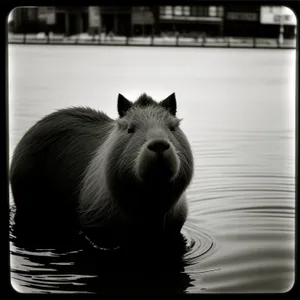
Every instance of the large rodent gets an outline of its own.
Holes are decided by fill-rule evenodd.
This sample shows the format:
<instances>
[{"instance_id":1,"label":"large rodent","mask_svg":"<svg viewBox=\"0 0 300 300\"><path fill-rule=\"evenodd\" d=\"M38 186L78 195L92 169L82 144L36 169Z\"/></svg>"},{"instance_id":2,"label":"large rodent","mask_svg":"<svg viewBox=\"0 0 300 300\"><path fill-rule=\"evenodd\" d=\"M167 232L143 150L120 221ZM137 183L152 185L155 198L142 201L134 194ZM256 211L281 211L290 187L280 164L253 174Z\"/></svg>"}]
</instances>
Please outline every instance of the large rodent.
<instances>
[{"instance_id":1,"label":"large rodent","mask_svg":"<svg viewBox=\"0 0 300 300\"><path fill-rule=\"evenodd\" d=\"M10 179L13 197L16 205L17 215L35 222L38 218L46 223L58 224L62 220L69 224L77 224L82 230L94 230L105 235L122 237L131 230L144 230L148 232L162 232L179 233L186 219L188 210L184 192L190 183L193 175L193 156L188 140L179 126L181 121L176 117L176 99L174 93L159 103L144 93L133 103L119 93L118 100L119 119L113 120L103 113L89 108L75 107L59 110L43 118L27 131L15 149L10 170Z\"/></svg>"}]
</instances>

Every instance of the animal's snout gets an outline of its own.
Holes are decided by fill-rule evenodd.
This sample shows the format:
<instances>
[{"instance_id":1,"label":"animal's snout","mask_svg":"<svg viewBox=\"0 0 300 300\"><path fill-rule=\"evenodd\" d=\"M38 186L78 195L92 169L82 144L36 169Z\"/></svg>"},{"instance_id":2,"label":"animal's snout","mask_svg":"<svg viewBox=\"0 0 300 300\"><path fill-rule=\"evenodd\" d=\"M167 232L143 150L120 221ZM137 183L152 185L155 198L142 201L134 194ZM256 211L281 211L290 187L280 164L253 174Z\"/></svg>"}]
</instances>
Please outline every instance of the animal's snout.
<instances>
[{"instance_id":1,"label":"animal's snout","mask_svg":"<svg viewBox=\"0 0 300 300\"><path fill-rule=\"evenodd\" d=\"M154 139L147 146L149 150L157 153L161 153L169 149L170 147L170 143L167 141L163 139Z\"/></svg>"}]
</instances>

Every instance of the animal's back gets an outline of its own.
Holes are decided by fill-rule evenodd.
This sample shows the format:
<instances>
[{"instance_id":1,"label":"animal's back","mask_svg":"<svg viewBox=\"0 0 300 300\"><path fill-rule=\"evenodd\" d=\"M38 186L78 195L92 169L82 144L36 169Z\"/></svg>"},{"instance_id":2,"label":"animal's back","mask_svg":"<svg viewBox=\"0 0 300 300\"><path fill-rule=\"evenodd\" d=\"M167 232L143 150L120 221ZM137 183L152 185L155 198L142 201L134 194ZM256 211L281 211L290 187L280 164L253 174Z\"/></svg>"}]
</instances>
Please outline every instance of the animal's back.
<instances>
[{"instance_id":1,"label":"animal's back","mask_svg":"<svg viewBox=\"0 0 300 300\"><path fill-rule=\"evenodd\" d=\"M60 205L55 209L63 211L65 206L69 209L77 204L81 180L94 152L105 140L109 134L112 128L114 121L105 114L90 108L80 107L76 107L59 110L43 118L27 131L15 149L11 165L10 176L12 191L16 206L18 211L34 209L38 209L49 210L50 215L54 202L60 201Z\"/></svg>"}]
</instances>

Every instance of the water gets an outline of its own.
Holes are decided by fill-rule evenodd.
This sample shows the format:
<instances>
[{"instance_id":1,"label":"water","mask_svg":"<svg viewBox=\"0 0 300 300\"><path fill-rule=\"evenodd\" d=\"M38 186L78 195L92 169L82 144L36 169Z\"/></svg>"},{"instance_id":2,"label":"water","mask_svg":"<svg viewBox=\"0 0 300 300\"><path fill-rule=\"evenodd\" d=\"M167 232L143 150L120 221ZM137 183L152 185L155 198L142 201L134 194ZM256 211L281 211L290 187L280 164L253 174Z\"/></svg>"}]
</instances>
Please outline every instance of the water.
<instances>
[{"instance_id":1,"label":"water","mask_svg":"<svg viewBox=\"0 0 300 300\"><path fill-rule=\"evenodd\" d=\"M11 277L13 287L20 292L32 293L61 292L104 293L108 294L141 292L147 294L151 292L198 293L231 292L285 292L293 286L295 271L295 102L295 62L296 50L154 48L116 47L9 45L10 155L24 132L40 118L56 109L73 105L91 106L103 110L113 118L117 116L116 104L117 94L121 93L133 100L142 92L146 92L159 101L175 91L178 103L178 116L183 118L182 126L191 143L195 159L195 176L187 192L189 204L189 217L182 231L186 239L187 251L177 269L157 265L154 273L146 265L152 258L143 255L137 240L136 251L142 255L141 261L131 261L142 266L143 272L129 268L122 272L114 270L117 258L112 254L72 245L67 249L54 249L49 246L41 249L24 247L17 237L11 234Z\"/></svg>"}]
</instances>

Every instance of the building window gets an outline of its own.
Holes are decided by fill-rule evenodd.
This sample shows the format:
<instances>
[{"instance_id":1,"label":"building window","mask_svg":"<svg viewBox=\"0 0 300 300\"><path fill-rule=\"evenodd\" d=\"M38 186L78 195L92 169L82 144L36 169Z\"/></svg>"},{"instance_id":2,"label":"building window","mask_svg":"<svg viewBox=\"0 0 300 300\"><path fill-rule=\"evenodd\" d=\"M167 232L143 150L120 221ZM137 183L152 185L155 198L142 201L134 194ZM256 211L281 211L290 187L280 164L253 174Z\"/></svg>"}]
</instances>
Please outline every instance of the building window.
<instances>
[{"instance_id":1,"label":"building window","mask_svg":"<svg viewBox=\"0 0 300 300\"><path fill-rule=\"evenodd\" d=\"M274 22L276 23L280 23L281 19L281 16L279 15L274 15Z\"/></svg>"},{"instance_id":2,"label":"building window","mask_svg":"<svg viewBox=\"0 0 300 300\"><path fill-rule=\"evenodd\" d=\"M192 6L190 11L190 15L193 16L197 16L197 7L196 6Z\"/></svg>"},{"instance_id":3,"label":"building window","mask_svg":"<svg viewBox=\"0 0 300 300\"><path fill-rule=\"evenodd\" d=\"M215 6L209 6L209 16L214 17L218 16L217 15L217 7Z\"/></svg>"},{"instance_id":4,"label":"building window","mask_svg":"<svg viewBox=\"0 0 300 300\"><path fill-rule=\"evenodd\" d=\"M196 10L196 15L198 16L202 16L203 14L203 7L202 6L198 6Z\"/></svg>"},{"instance_id":5,"label":"building window","mask_svg":"<svg viewBox=\"0 0 300 300\"><path fill-rule=\"evenodd\" d=\"M209 16L209 7L204 7L202 8L203 14L203 16Z\"/></svg>"},{"instance_id":6,"label":"building window","mask_svg":"<svg viewBox=\"0 0 300 300\"><path fill-rule=\"evenodd\" d=\"M26 8L22 7L20 8L21 12L22 19L27 19L28 15ZM19 9L18 7L17 9Z\"/></svg>"},{"instance_id":7,"label":"building window","mask_svg":"<svg viewBox=\"0 0 300 300\"><path fill-rule=\"evenodd\" d=\"M208 16L209 14L209 7L202 6L198 6L196 9L196 15L199 16Z\"/></svg>"},{"instance_id":8,"label":"building window","mask_svg":"<svg viewBox=\"0 0 300 300\"><path fill-rule=\"evenodd\" d=\"M217 16L219 17L223 17L224 13L224 11L223 6L218 6L217 9Z\"/></svg>"},{"instance_id":9,"label":"building window","mask_svg":"<svg viewBox=\"0 0 300 300\"><path fill-rule=\"evenodd\" d=\"M29 7L27 13L28 11L28 20L32 21L36 19L36 14L37 16L36 12L36 8Z\"/></svg>"},{"instance_id":10,"label":"building window","mask_svg":"<svg viewBox=\"0 0 300 300\"><path fill-rule=\"evenodd\" d=\"M160 15L165 15L165 6L160 6Z\"/></svg>"},{"instance_id":11,"label":"building window","mask_svg":"<svg viewBox=\"0 0 300 300\"><path fill-rule=\"evenodd\" d=\"M171 6L166 6L165 9L165 15L169 15L167 16L173 15L173 7Z\"/></svg>"},{"instance_id":12,"label":"building window","mask_svg":"<svg viewBox=\"0 0 300 300\"><path fill-rule=\"evenodd\" d=\"M190 16L191 12L190 10L191 10L190 6L184 6L183 9L183 15L186 16Z\"/></svg>"},{"instance_id":13,"label":"building window","mask_svg":"<svg viewBox=\"0 0 300 300\"><path fill-rule=\"evenodd\" d=\"M41 21L46 22L47 14L47 7L40 6L42 7L38 7L38 11L37 13L38 15L38 19Z\"/></svg>"},{"instance_id":14,"label":"building window","mask_svg":"<svg viewBox=\"0 0 300 300\"><path fill-rule=\"evenodd\" d=\"M178 16L182 16L183 12L182 11L182 6L175 6L174 9L174 15Z\"/></svg>"}]
</instances>

